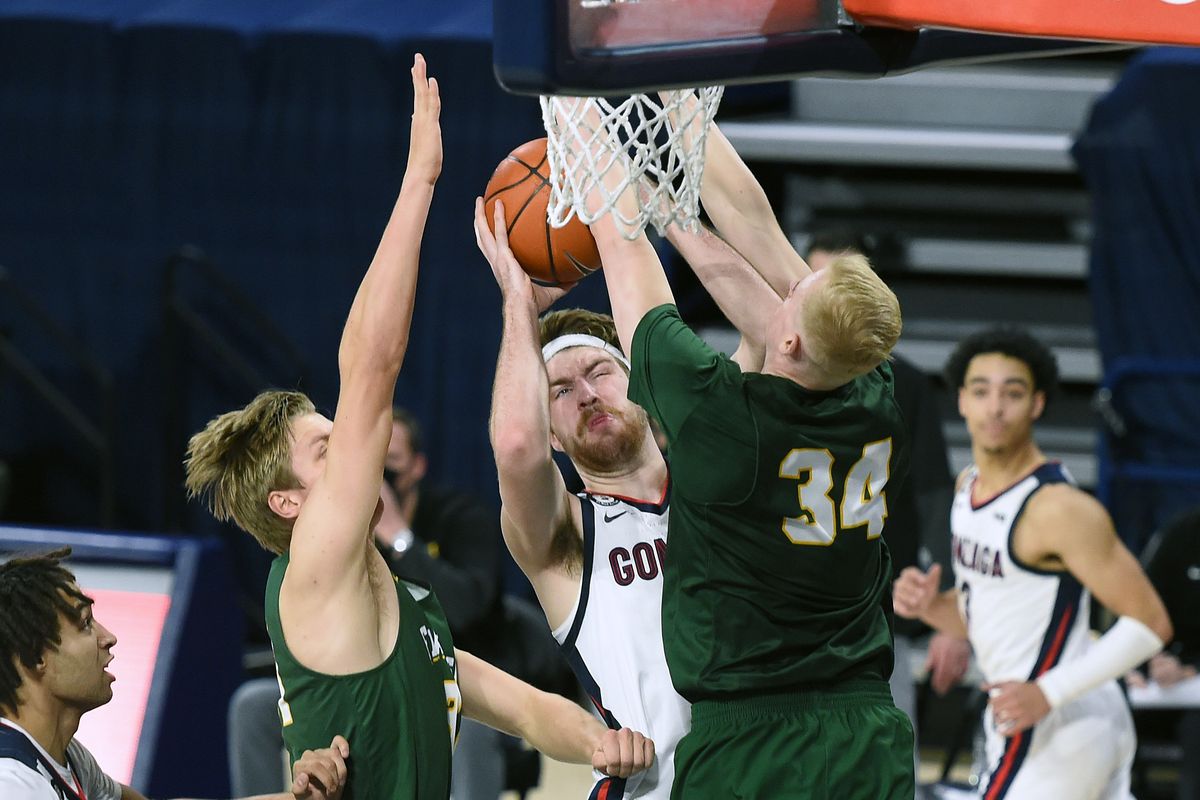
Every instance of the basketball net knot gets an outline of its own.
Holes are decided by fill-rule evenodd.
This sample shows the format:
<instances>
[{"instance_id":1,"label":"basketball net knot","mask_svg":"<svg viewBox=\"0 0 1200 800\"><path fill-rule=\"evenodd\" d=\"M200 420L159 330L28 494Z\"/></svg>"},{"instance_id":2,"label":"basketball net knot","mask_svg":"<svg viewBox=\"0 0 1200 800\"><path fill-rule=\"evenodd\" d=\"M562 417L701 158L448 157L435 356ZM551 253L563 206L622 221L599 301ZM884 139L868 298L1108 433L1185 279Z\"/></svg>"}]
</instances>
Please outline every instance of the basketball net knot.
<instances>
[{"instance_id":1,"label":"basketball net knot","mask_svg":"<svg viewBox=\"0 0 1200 800\"><path fill-rule=\"evenodd\" d=\"M638 94L616 102L597 97L542 96L541 105L548 142L547 150L551 179L551 193L547 215L552 227L563 227L573 215L588 226L610 211L624 237L635 240L651 224L662 235L671 223L694 231L698 223L706 137L723 95L723 86L660 93L658 97Z\"/></svg>"}]
</instances>

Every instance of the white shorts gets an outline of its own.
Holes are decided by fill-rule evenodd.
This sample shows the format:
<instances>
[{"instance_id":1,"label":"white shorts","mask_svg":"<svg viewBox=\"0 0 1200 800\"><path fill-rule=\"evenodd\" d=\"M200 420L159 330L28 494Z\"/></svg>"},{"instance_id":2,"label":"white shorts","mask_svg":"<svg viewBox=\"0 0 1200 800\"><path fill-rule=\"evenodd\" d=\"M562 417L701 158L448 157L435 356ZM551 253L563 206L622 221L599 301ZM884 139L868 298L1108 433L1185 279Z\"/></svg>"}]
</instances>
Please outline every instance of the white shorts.
<instances>
[{"instance_id":1,"label":"white shorts","mask_svg":"<svg viewBox=\"0 0 1200 800\"><path fill-rule=\"evenodd\" d=\"M1125 699L1116 683L1111 682L1052 712L1032 729L1007 739L997 732L989 705L984 718L989 768L980 797L988 800L1131 800L1130 783L1136 740L1131 716Z\"/></svg>"}]
</instances>

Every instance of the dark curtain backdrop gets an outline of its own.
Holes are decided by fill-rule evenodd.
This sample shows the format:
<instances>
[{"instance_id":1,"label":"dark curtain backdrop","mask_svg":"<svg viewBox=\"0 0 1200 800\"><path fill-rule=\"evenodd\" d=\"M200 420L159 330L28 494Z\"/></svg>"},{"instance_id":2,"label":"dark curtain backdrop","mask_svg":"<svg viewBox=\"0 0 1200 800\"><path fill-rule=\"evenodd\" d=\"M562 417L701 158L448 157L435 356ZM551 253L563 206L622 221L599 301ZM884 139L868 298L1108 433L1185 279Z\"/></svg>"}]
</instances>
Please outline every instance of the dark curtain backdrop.
<instances>
[{"instance_id":1,"label":"dark curtain backdrop","mask_svg":"<svg viewBox=\"0 0 1200 800\"><path fill-rule=\"evenodd\" d=\"M542 134L536 100L505 95L494 82L487 39L410 38L337 33L240 31L227 26L117 25L92 21L0 18L0 264L117 377L118 525L127 529L161 529L182 497L177 466L187 433L251 396L220 361L189 343L168 352L163 342L164 261L178 246L195 244L291 338L308 366L302 370L271 357L276 348L199 280L184 281L186 298L278 385L303 388L328 412L336 401L336 349L347 310L398 192L406 159L411 105L410 61L421 49L442 86L445 164L427 227L411 345L396 396L425 423L433 479L495 496L495 471L485 433L499 332L499 295L471 232L472 202L501 158L518 143ZM16 486L9 517L83 525L96 523L92 457L44 404L8 374L0 373L0 453L14 468ZM97 397L79 367L48 344L45 335L0 297L0 329L80 405L95 405ZM176 366L182 426L163 441L166 359ZM604 308L604 281L595 278L573 293L576 304ZM203 530L206 514L194 506L186 512L185 527ZM461 9L445 25L464 26Z\"/></svg>"},{"instance_id":2,"label":"dark curtain backdrop","mask_svg":"<svg viewBox=\"0 0 1200 800\"><path fill-rule=\"evenodd\" d=\"M1106 371L1121 357L1146 356L1170 359L1200 359L1200 104L1200 50L1163 48L1145 52L1132 62L1112 92L1099 102L1073 152L1093 196L1091 286L1098 338ZM1117 458L1200 469L1200 380L1144 380L1129 384L1116 398L1116 405L1129 427L1129 434L1115 444ZM1115 485L1113 511L1126 536L1140 542L1180 508L1196 504L1200 485Z\"/></svg>"}]
</instances>

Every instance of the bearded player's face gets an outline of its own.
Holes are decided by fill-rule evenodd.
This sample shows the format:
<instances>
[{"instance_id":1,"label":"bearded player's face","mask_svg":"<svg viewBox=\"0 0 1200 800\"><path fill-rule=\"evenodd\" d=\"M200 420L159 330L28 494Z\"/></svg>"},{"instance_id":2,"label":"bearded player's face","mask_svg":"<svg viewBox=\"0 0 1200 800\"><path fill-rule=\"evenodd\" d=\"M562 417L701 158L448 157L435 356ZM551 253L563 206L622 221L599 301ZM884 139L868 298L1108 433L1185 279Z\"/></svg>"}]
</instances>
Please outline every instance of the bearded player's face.
<instances>
[{"instance_id":1,"label":"bearded player's face","mask_svg":"<svg viewBox=\"0 0 1200 800\"><path fill-rule=\"evenodd\" d=\"M647 436L648 419L643 409L628 400L628 377L624 369L609 353L594 347L573 347L556 354L547 365L550 384L550 416L553 446L568 455L580 470L591 473L611 472L635 458Z\"/></svg>"}]
</instances>

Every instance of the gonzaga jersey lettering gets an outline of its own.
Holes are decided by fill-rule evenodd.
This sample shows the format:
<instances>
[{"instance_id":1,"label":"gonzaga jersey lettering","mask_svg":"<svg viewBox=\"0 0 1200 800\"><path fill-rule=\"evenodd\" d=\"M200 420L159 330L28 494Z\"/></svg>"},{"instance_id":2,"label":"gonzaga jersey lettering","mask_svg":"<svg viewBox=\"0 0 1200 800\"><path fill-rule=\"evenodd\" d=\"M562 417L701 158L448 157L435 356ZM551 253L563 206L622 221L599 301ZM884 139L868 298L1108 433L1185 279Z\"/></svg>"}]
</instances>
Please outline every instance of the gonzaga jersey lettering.
<instances>
[{"instance_id":1,"label":"gonzaga jersey lettering","mask_svg":"<svg viewBox=\"0 0 1200 800\"><path fill-rule=\"evenodd\" d=\"M626 779L608 778L596 773L597 782L588 800L634 799L665 800L670 797L676 743L690 727L690 705L673 689L666 663L662 635L662 572L667 550L667 499L655 504L586 493L580 495L584 530L583 567L579 598L567 620L553 632L573 670L609 728L629 727L642 732L655 742L656 760L649 770Z\"/></svg>"},{"instance_id":2,"label":"gonzaga jersey lettering","mask_svg":"<svg viewBox=\"0 0 1200 800\"><path fill-rule=\"evenodd\" d=\"M961 607L983 676L990 682L1034 680L1056 665L1085 657L1091 642L1088 627L1090 595L1070 573L1043 570L1021 562L1012 549L1013 533L1030 498L1043 485L1073 481L1060 463L1046 463L999 495L975 505L971 499L977 473L972 467L955 497L951 511L952 556ZM1131 717L1116 681L1111 681L1054 710L1030 729L1009 736L997 728L989 706L985 719L988 773L983 782L982 800L1128 800L1135 740Z\"/></svg>"},{"instance_id":3,"label":"gonzaga jersey lettering","mask_svg":"<svg viewBox=\"0 0 1200 800\"><path fill-rule=\"evenodd\" d=\"M971 498L977 474L973 466L956 495L951 510L952 558L961 609L967 622L969 638L984 676L990 681L1033 680L1058 663L1083 656L1089 644L1088 625L1091 596L1070 573L1045 570L1021 563L1011 550L1012 535L1028 500L1039 487L1053 483L1074 483L1061 464L1049 461L997 496L975 505Z\"/></svg>"}]
</instances>

